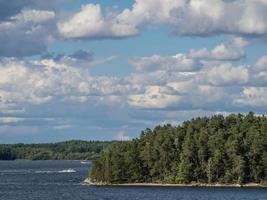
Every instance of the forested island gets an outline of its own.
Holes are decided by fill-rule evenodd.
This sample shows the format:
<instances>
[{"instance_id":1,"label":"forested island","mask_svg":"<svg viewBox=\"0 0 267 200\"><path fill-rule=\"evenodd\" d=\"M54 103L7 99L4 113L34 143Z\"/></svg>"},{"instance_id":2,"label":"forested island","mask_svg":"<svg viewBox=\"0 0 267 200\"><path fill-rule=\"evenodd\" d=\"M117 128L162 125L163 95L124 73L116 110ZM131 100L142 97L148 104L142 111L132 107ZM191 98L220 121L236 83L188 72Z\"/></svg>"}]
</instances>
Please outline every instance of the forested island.
<instances>
[{"instance_id":1,"label":"forested island","mask_svg":"<svg viewBox=\"0 0 267 200\"><path fill-rule=\"evenodd\" d=\"M237 184L242 185L248 183L252 183L266 185L267 181L267 118L264 116L256 116L251 111L248 115L234 114L225 117L221 115L217 115L210 117L195 118L178 126L164 125L142 131L140 138L112 145L103 150L99 157L93 160L93 165L90 171L90 182L97 184L153 183L168 184L220 184L224 185L231 184Z\"/></svg>"},{"instance_id":2,"label":"forested island","mask_svg":"<svg viewBox=\"0 0 267 200\"><path fill-rule=\"evenodd\" d=\"M13 160L17 159L32 160L91 160L97 157L102 150L102 149L111 144L116 142L111 142L89 141L74 140L68 141L55 143L37 144L4 144L0 145L0 160Z\"/></svg>"}]
</instances>

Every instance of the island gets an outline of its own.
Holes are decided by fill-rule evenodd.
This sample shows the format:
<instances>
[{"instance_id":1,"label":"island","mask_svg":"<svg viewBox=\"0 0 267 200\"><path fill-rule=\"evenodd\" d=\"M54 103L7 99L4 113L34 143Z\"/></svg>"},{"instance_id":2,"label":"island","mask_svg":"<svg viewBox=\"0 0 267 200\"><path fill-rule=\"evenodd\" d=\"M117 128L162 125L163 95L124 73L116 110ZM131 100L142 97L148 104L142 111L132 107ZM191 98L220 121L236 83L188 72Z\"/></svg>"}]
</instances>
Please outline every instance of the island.
<instances>
[{"instance_id":1,"label":"island","mask_svg":"<svg viewBox=\"0 0 267 200\"><path fill-rule=\"evenodd\" d=\"M86 183L97 185L156 186L183 186L238 187L242 186L247 187L266 187L267 183L267 118L264 116L258 116L251 112L246 115L238 114L233 114L226 116L220 115L216 115L209 117L201 117L186 121L176 127L169 124L155 127L153 130L149 129L142 131L140 137L132 140L110 145L101 152L99 157L93 160L88 179L85 180Z\"/></svg>"}]
</instances>

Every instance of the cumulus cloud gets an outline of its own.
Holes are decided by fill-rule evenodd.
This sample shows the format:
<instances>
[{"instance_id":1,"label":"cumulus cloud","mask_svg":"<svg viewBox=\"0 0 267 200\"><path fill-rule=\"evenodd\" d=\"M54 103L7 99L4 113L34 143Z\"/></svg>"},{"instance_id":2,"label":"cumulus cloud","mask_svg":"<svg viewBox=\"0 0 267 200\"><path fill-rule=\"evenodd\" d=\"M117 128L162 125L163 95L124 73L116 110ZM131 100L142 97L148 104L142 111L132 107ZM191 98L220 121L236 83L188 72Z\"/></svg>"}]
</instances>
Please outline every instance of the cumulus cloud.
<instances>
[{"instance_id":1,"label":"cumulus cloud","mask_svg":"<svg viewBox=\"0 0 267 200\"><path fill-rule=\"evenodd\" d=\"M226 1L220 0L211 1L185 0L167 0L146 1L136 0L131 8L126 8L120 12L111 11L107 12L103 11L100 4L85 4L77 11L67 17L62 17L58 22L59 14L57 9L58 1L41 1L23 0L18 3L12 2L1 2L2 20L0 15L0 41L3 45L0 48L0 56L29 56L39 54L44 52L48 43L52 41L57 34L56 27L56 22L58 31L63 37L71 39L91 39L122 38L135 36L141 33L147 27L163 24L169 25L174 32L180 35L192 35L205 36L213 34L229 34L234 35L262 37L266 36L267 30L267 11L267 5L265 1L261 0L250 1L248 0ZM245 56L244 52L242 49L230 44L222 44L211 50L206 49L192 50L191 57L204 57L208 59L231 60L237 60Z\"/></svg>"},{"instance_id":2,"label":"cumulus cloud","mask_svg":"<svg viewBox=\"0 0 267 200\"><path fill-rule=\"evenodd\" d=\"M110 13L106 15L102 13L100 5L90 4L84 5L78 12L73 14L69 19L62 20L58 25L59 32L66 38L91 39L116 38L134 36L140 33L145 27L157 24L166 24L170 26L176 34L185 35L195 35L202 36L224 34L230 34L246 36L251 35L266 36L267 32L267 3L263 0L238 0L234 1L214 0L207 1L191 0L150 0L146 1L136 0L131 9L127 8L120 13Z\"/></svg>"},{"instance_id":3,"label":"cumulus cloud","mask_svg":"<svg viewBox=\"0 0 267 200\"><path fill-rule=\"evenodd\" d=\"M0 21L8 20L11 17L21 12L21 10L26 9L48 10L56 10L57 6L58 6L59 2L58 0L45 0L47 1L39 0L18 0L20 1L15 0L11 0L5 1L6 0L1 0L0 3Z\"/></svg>"},{"instance_id":4,"label":"cumulus cloud","mask_svg":"<svg viewBox=\"0 0 267 200\"><path fill-rule=\"evenodd\" d=\"M42 10L22 10L21 13L18 14L9 18L12 20L17 22L17 24L22 24L31 23L35 24L44 23L51 20L55 18L55 13L54 11Z\"/></svg>"},{"instance_id":5,"label":"cumulus cloud","mask_svg":"<svg viewBox=\"0 0 267 200\"><path fill-rule=\"evenodd\" d=\"M138 71L155 71L157 70L177 72L186 72L195 71L200 69L201 65L200 63L193 59L188 58L186 55L182 54L177 54L174 56L167 56L165 57L157 55L154 55L150 57L140 57L134 58L130 60L130 64Z\"/></svg>"},{"instance_id":6,"label":"cumulus cloud","mask_svg":"<svg viewBox=\"0 0 267 200\"><path fill-rule=\"evenodd\" d=\"M267 15L266 14L267 5L265 1L259 0L252 1L248 0L225 1L221 0L209 1L204 1L192 0L185 4L183 8L176 9L173 13L174 19L171 24L175 27L176 34L188 34L197 35L220 34L226 33L228 34L245 35L249 35L253 34L258 35L262 35L266 34L267 27L266 20Z\"/></svg>"},{"instance_id":7,"label":"cumulus cloud","mask_svg":"<svg viewBox=\"0 0 267 200\"><path fill-rule=\"evenodd\" d=\"M1 99L0 104L8 111L14 111L19 110L14 106L24 103L39 105L54 101L63 101L86 102L92 100L96 100L96 102L102 102L107 101L116 103L120 100L119 97L134 91L139 91L139 88L115 77L101 76L95 77L91 75L87 66L91 66L98 63L97 58L86 60L84 60L84 54L81 58L74 53L76 56L64 56L57 60L51 59L45 59L34 61L24 61L17 59L3 59L0 65L0 95ZM84 66L81 65L84 61ZM84 67L86 63L88 64Z\"/></svg>"},{"instance_id":8,"label":"cumulus cloud","mask_svg":"<svg viewBox=\"0 0 267 200\"><path fill-rule=\"evenodd\" d=\"M262 107L267 105L267 88L265 87L245 87L242 92L240 97L236 97L238 98L234 99L234 103L239 106L249 106L258 107Z\"/></svg>"},{"instance_id":9,"label":"cumulus cloud","mask_svg":"<svg viewBox=\"0 0 267 200\"><path fill-rule=\"evenodd\" d=\"M82 6L80 11L74 14L67 20L63 20L58 23L58 30L64 37L69 38L76 38L80 39L85 38L90 39L113 38L121 38L136 35L138 32L134 26L133 28L130 24L126 24L122 22L117 18L111 15L103 16L100 4L88 4Z\"/></svg>"},{"instance_id":10,"label":"cumulus cloud","mask_svg":"<svg viewBox=\"0 0 267 200\"><path fill-rule=\"evenodd\" d=\"M250 86L253 86L266 87L267 83L267 56L261 56L254 65L250 66Z\"/></svg>"},{"instance_id":11,"label":"cumulus cloud","mask_svg":"<svg viewBox=\"0 0 267 200\"><path fill-rule=\"evenodd\" d=\"M213 85L219 86L232 85L242 85L247 83L249 79L249 72L247 67L245 66L237 66L239 67L234 66L230 63L224 63L217 66L213 66L212 68L208 68L206 73L205 73L203 78L208 82Z\"/></svg>"},{"instance_id":12,"label":"cumulus cloud","mask_svg":"<svg viewBox=\"0 0 267 200\"><path fill-rule=\"evenodd\" d=\"M128 104L136 108L151 109L203 109L212 110L218 108L227 109L237 106L233 102L236 97L242 90L243 86L259 84L260 85L259 81L255 81L259 76L267 78L265 71L262 70L255 72L254 66L238 64L232 61L238 60L242 57L243 53L235 57L231 57L231 53L237 48L243 52L243 48L249 43L245 39L235 37L216 47L212 51L208 51L209 55L209 59L203 55L195 56L192 55L192 50L187 54L178 54L174 56L160 56L156 55L149 57L140 57L131 59L130 64L137 70L126 79L132 84L141 85L143 89L133 95L128 95ZM217 53L222 46L226 46L229 48L221 53ZM255 66L259 66L259 63L264 66L264 57L259 60ZM261 77L261 84L264 84L263 80Z\"/></svg>"},{"instance_id":13,"label":"cumulus cloud","mask_svg":"<svg viewBox=\"0 0 267 200\"><path fill-rule=\"evenodd\" d=\"M265 71L255 71L254 66L241 65L236 63L217 61L207 61L203 62L202 59L189 57L188 54L177 54L174 56L162 56L140 57L132 59L130 63L134 66L135 71L129 75L122 78L107 76L92 76L88 67L96 64L100 62L88 51L81 50L69 55L53 55L45 57L41 60L29 61L24 61L17 59L3 59L0 65L0 87L1 105L11 112L18 110L24 110L15 106L24 103L38 105L42 105L57 101L83 103L92 102L96 105L112 105L119 104L130 109L158 109L162 110L167 109L203 109L212 110L217 108L236 107L235 101L241 93L244 87L252 86L258 83L254 80L260 77L265 77ZM263 63L264 57L259 60L255 66L259 66ZM257 84L262 86L265 82L262 82Z\"/></svg>"},{"instance_id":14,"label":"cumulus cloud","mask_svg":"<svg viewBox=\"0 0 267 200\"><path fill-rule=\"evenodd\" d=\"M265 110L267 95L266 89L267 81L267 56L262 56L255 64L245 65L246 49L256 38L265 38L267 34L267 4L265 0L236 0L232 1L220 0L201 1L197 0L135 0L131 8L126 8L120 11L115 9L103 9L100 4L90 4L84 5L76 11L61 12L57 8L58 1L24 0L12 1L0 1L0 134L7 132L12 133L19 130L37 133L41 127L42 131L64 133L79 129L82 133L88 133L88 130L97 130L102 133L112 130L113 135L108 137L119 140L128 140L132 138L127 133L131 130L136 133L144 127L164 123L178 124L185 119L198 115L210 115L217 112L242 111L248 108ZM132 71L123 77L101 76L96 76L91 73L91 67L113 60L116 56L102 57L95 57L90 50L79 50L73 53L65 54L46 52L47 45L58 39L64 43L69 41L82 40L119 39L137 36L147 29L158 27L168 27L175 35L195 36L230 35L226 41L219 44L213 48L207 47L181 52L166 56L155 53L149 56L133 56L129 61ZM33 55L40 55L40 59L21 58Z\"/></svg>"},{"instance_id":15,"label":"cumulus cloud","mask_svg":"<svg viewBox=\"0 0 267 200\"><path fill-rule=\"evenodd\" d=\"M256 64L255 65L254 69L258 71L267 71L267 56L262 56L264 57L259 58Z\"/></svg>"},{"instance_id":16,"label":"cumulus cloud","mask_svg":"<svg viewBox=\"0 0 267 200\"><path fill-rule=\"evenodd\" d=\"M22 10L20 13L9 18L11 21L6 21L0 22L0 40L1 44L0 49L0 56L7 57L16 57L29 56L39 54L45 51L48 43L52 41L53 37L55 24L54 25L55 16L55 12L47 10L33 10Z\"/></svg>"},{"instance_id":17,"label":"cumulus cloud","mask_svg":"<svg viewBox=\"0 0 267 200\"><path fill-rule=\"evenodd\" d=\"M203 59L212 60L220 60L225 61L223 60L234 61L239 60L245 57L246 56L245 52L243 48L248 45L248 41L243 38L237 37L235 37L226 42L219 45L210 51L206 48L198 49L191 49L189 55L193 58Z\"/></svg>"},{"instance_id":18,"label":"cumulus cloud","mask_svg":"<svg viewBox=\"0 0 267 200\"><path fill-rule=\"evenodd\" d=\"M173 106L177 104L181 101L181 98L176 94L174 92L171 88L166 87L154 86L148 86L146 89L144 94L130 95L129 94L128 102L130 105L139 108L158 109L162 109Z\"/></svg>"}]
</instances>

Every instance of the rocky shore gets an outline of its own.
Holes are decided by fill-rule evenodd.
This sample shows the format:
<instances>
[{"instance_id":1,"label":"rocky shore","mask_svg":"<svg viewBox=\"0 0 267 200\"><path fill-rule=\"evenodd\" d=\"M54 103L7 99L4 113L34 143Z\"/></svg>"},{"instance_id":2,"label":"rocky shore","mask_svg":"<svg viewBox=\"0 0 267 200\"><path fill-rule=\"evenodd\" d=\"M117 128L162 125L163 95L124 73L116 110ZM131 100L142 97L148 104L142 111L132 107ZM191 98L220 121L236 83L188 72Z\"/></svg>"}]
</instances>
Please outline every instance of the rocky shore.
<instances>
[{"instance_id":1,"label":"rocky shore","mask_svg":"<svg viewBox=\"0 0 267 200\"><path fill-rule=\"evenodd\" d=\"M267 186L255 183L248 183L243 185L235 184L222 184L218 183L212 184L196 183L186 184L174 184L156 183L131 183L115 184L111 184L99 182L100 183L93 182L89 179L91 178L87 178L82 182L89 185L100 186L139 186L158 187L206 187L225 188L263 188L267 188Z\"/></svg>"}]
</instances>

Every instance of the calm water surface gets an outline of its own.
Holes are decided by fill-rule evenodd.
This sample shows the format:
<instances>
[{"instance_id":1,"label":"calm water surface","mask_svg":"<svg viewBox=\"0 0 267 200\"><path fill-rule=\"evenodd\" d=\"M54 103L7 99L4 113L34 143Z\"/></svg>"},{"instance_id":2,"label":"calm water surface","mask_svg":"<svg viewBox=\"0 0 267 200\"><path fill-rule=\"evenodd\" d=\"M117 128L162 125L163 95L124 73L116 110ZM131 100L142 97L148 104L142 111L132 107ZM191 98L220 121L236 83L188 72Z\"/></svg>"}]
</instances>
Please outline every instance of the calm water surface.
<instances>
[{"instance_id":1,"label":"calm water surface","mask_svg":"<svg viewBox=\"0 0 267 200\"><path fill-rule=\"evenodd\" d=\"M193 188L141 187L101 187L89 186L81 184L82 180L87 176L90 163L82 163L78 161L6 161L0 161L0 200L73 200L166 200L249 200L267 200L267 189L215 189Z\"/></svg>"}]
</instances>

